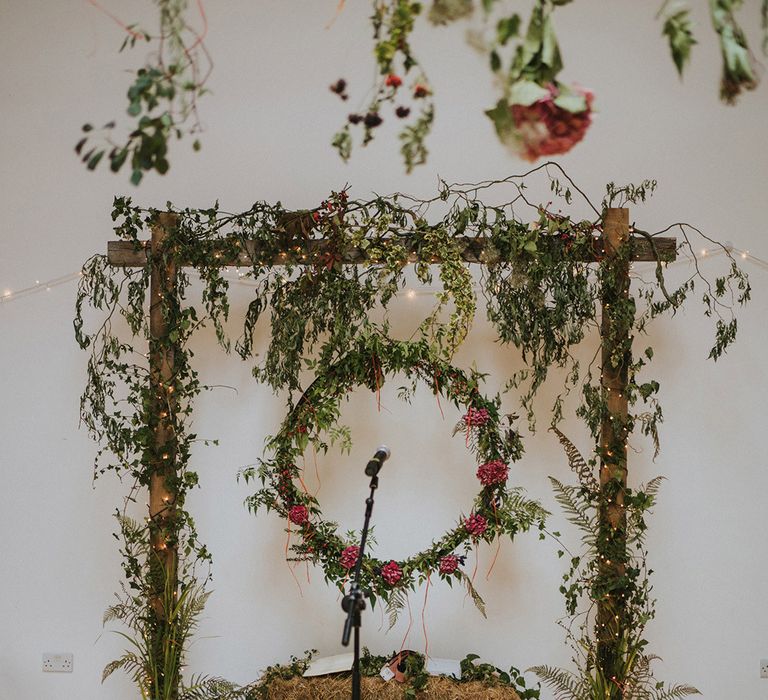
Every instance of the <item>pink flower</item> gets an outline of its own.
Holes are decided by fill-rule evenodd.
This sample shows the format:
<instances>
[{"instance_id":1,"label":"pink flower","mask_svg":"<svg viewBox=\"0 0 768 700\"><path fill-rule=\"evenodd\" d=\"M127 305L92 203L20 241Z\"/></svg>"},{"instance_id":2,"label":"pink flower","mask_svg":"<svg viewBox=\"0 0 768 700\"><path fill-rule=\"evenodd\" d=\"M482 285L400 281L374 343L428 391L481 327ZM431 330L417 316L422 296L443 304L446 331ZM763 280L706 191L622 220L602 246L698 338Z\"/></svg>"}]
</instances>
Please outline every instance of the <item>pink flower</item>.
<instances>
[{"instance_id":1,"label":"pink flower","mask_svg":"<svg viewBox=\"0 0 768 700\"><path fill-rule=\"evenodd\" d=\"M481 536L486 531L488 524L486 518L478 514L473 514L464 520L464 528L471 534L475 536Z\"/></svg>"},{"instance_id":2,"label":"pink flower","mask_svg":"<svg viewBox=\"0 0 768 700\"><path fill-rule=\"evenodd\" d=\"M485 425L490 418L488 410L484 408L478 409L470 407L463 419L467 426L474 427L479 427Z\"/></svg>"},{"instance_id":3,"label":"pink flower","mask_svg":"<svg viewBox=\"0 0 768 700\"><path fill-rule=\"evenodd\" d=\"M493 461L480 465L477 471L477 477L484 486L490 486L498 483L502 483L507 480L509 472L509 467L502 460L493 460Z\"/></svg>"},{"instance_id":4,"label":"pink flower","mask_svg":"<svg viewBox=\"0 0 768 700\"><path fill-rule=\"evenodd\" d=\"M395 561L391 560L388 564L384 565L381 570L381 575L390 586L393 586L398 583L402 577L402 571L399 566Z\"/></svg>"},{"instance_id":5,"label":"pink flower","mask_svg":"<svg viewBox=\"0 0 768 700\"><path fill-rule=\"evenodd\" d=\"M291 522L297 525L303 525L309 520L309 514L307 508L302 505L295 505L289 509L288 516Z\"/></svg>"},{"instance_id":6,"label":"pink flower","mask_svg":"<svg viewBox=\"0 0 768 700\"><path fill-rule=\"evenodd\" d=\"M531 162L543 157L566 153L583 139L592 121L592 112L591 107L594 96L591 91L575 86L568 88L568 97L572 96L583 99L584 108L580 111L569 111L555 102L561 95L561 89L553 83L545 87L548 94L530 104L511 104L510 109L514 127L502 140L523 158Z\"/></svg>"},{"instance_id":7,"label":"pink flower","mask_svg":"<svg viewBox=\"0 0 768 700\"><path fill-rule=\"evenodd\" d=\"M341 554L340 559L341 566L347 570L351 569L356 565L359 554L359 546L349 546L344 549Z\"/></svg>"},{"instance_id":8,"label":"pink flower","mask_svg":"<svg viewBox=\"0 0 768 700\"><path fill-rule=\"evenodd\" d=\"M459 565L459 560L457 556L453 555L447 555L442 557L439 563L439 573L441 574L448 575L454 573L457 569Z\"/></svg>"}]
</instances>

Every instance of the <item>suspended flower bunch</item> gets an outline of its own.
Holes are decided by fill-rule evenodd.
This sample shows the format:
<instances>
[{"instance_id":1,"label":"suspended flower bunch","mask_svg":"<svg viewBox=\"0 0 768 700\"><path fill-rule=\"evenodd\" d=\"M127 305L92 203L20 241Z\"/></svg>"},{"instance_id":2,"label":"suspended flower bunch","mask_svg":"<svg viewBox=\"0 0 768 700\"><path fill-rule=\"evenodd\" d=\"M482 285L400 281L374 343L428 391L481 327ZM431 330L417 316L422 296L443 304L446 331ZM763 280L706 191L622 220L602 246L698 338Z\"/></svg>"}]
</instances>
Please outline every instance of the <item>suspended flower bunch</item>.
<instances>
[{"instance_id":1,"label":"suspended flower bunch","mask_svg":"<svg viewBox=\"0 0 768 700\"><path fill-rule=\"evenodd\" d=\"M558 7L570 4L572 0L536 0L524 35L523 20L517 12L510 12L502 0L433 0L425 13L422 3L409 0L375 0L373 20L376 58L379 76L373 90L374 96L364 114L350 113L347 124L334 136L332 143L345 161L350 157L353 143L351 127L363 125L362 146L374 139L376 129L387 119L380 110L388 102L397 103L393 111L398 119L407 119L412 112L411 107L400 103L405 91L397 91L406 76L419 74L411 86L413 99L429 97L418 117L400 131L401 149L407 172L425 161L428 153L426 142L435 114L431 87L413 51L409 40L418 16L423 13L433 26L442 26L470 18L482 7L480 28L468 31L470 43L487 55L495 82L501 87L502 94L496 105L485 113L491 120L500 141L516 156L530 162L566 153L583 140L592 122L594 94L591 90L559 78L564 65L554 28L553 13ZM758 83L756 65L743 30L735 17L742 0L710 0L711 25L717 35L722 58L720 97L726 104L734 104L742 91L754 89ZM681 78L695 41L687 3L665 0L656 14ZM762 11L762 25L765 34L764 53L768 47L768 0L764 0ZM340 80L344 86L343 99L347 99L346 81Z\"/></svg>"},{"instance_id":2,"label":"suspended flower bunch","mask_svg":"<svg viewBox=\"0 0 768 700\"><path fill-rule=\"evenodd\" d=\"M495 43L490 48L491 66L504 86L504 94L495 107L485 112L493 122L500 141L521 158L533 162L540 158L567 153L583 139L592 121L592 92L577 85L567 85L557 80L563 64L551 17L551 8L548 3L539 3L534 8L525 38L517 47L505 72L500 52L512 37L517 36L520 24L518 14L499 22Z\"/></svg>"}]
</instances>

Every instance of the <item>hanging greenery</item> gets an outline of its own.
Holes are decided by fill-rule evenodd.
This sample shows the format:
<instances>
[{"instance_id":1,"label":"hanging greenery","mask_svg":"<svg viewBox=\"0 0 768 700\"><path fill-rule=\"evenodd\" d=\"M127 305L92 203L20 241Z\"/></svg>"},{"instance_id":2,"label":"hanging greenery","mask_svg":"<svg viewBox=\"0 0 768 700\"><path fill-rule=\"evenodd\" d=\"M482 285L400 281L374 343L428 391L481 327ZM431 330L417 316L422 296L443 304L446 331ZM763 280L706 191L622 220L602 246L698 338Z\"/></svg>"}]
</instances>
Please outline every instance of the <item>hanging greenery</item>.
<instances>
[{"instance_id":1,"label":"hanging greenery","mask_svg":"<svg viewBox=\"0 0 768 700\"><path fill-rule=\"evenodd\" d=\"M487 56L494 83L502 86L497 104L485 110L501 142L519 157L529 161L565 153L584 138L591 123L594 94L588 89L560 80L564 64L555 30L555 11L572 0L536 0L526 27L516 4L505 0L433 0L425 12L425 3L412 0L373 0L371 20L377 73L370 100L347 116L344 126L333 136L332 145L345 161L352 155L354 131L361 131L360 144L370 143L385 120L395 118L402 126L397 135L406 172L428 160L427 140L436 114L434 90L412 47L411 37L421 14L435 27L480 16L468 33L470 44ZM129 163L132 183L137 186L147 171L164 174L170 169L170 141L201 132L196 102L208 92L206 85L213 65L205 44L208 27L202 0L190 7L189 0L154 0L158 10L157 30L151 31L123 22L94 0L89 1L116 21L125 34L120 50L148 45L156 47L147 63L138 68L127 93L127 115L135 121L126 136L117 136L118 122L112 119L99 129L88 122L74 150L91 171L96 169L106 155L113 173ZM737 16L744 0L709 0L710 17L722 57L721 100L734 105L743 91L755 89L759 81L756 62ZM681 78L696 42L688 1L664 0L655 14ZM760 21L764 36L763 53L768 52L768 2L762 1ZM351 87L344 78L334 81L330 89L347 103ZM200 150L200 142L196 137L192 148Z\"/></svg>"},{"instance_id":2,"label":"hanging greenery","mask_svg":"<svg viewBox=\"0 0 768 700\"><path fill-rule=\"evenodd\" d=\"M517 4L500 0L433 0L425 13L425 3L406 0L373 0L374 53L379 74L366 115L351 113L347 123L331 141L345 161L349 158L352 150L351 128L360 124L363 129L362 145L369 143L384 120L380 112L383 104L392 103L396 118L407 120L419 99L429 96L429 102L400 133L401 149L407 173L425 161L428 152L426 144L435 112L433 90L412 49L411 37L419 16L425 14L429 23L438 27L480 15L479 23L468 31L469 43L487 56L494 82L501 86L502 95L496 105L485 112L492 121L499 140L519 157L532 162L541 158L566 153L583 139L591 123L593 93L577 84L569 85L558 79L564 65L555 31L554 14L559 7L571 4L571 0L536 0L525 33ZM756 63L736 16L743 0L709 0L712 27L717 35L722 58L721 100L733 105L742 91L754 89L758 83ZM696 42L688 2L664 0L656 14L668 43L673 61L681 78ZM763 31L768 37L768 11L764 2L760 15ZM401 89L412 70L416 77L411 84ZM344 88L339 94L347 100L348 85L342 80ZM763 41L763 50L768 52L768 41Z\"/></svg>"},{"instance_id":3,"label":"hanging greenery","mask_svg":"<svg viewBox=\"0 0 768 700\"><path fill-rule=\"evenodd\" d=\"M652 348L633 358L630 348L654 317L677 310L694 290L715 322L715 342L710 355L716 360L736 337L732 306L749 300L749 282L732 260L729 271L709 283L694 264L689 278L673 289L666 279L659 232L648 233L632 225L633 238L614 254L605 253L601 210L583 198L594 219L573 217L564 211L581 192L556 165L546 164L521 176L464 186L441 185L435 197L422 201L402 194L357 201L341 190L310 210L288 211L281 205L258 202L241 214L226 214L219 209L143 210L126 198L116 198L112 217L124 250L147 263L135 269L110 265L101 255L86 263L78 294L75 328L77 341L90 352L81 416L99 446L94 476L112 471L132 485L119 514L126 592L119 615L133 630L132 642L140 652L118 665L131 670L146 698L176 698L182 684L180 660L192 628L163 596L166 589L181 602L185 591L202 601L210 556L185 505L186 495L200 483L190 457L197 438L191 425L194 398L204 389L193 366L192 337L203 325L212 325L224 350L231 349L227 329L230 280L222 273L222 263L241 265L240 281L250 285L253 293L235 350L255 363L254 377L288 394L289 416L272 443L274 457L264 461L265 489L250 504L273 507L287 517L298 506L293 523L328 548L310 552L312 537L297 544L297 554L319 559L337 582L343 571L342 555L351 545L322 523L315 503L286 479L280 494L280 467L294 477L293 461L304 441L327 445L319 430L333 430L340 399L357 384L375 388L378 373L403 371L462 407L470 423L485 410L490 420L470 432L485 482L471 515L479 516L469 529L467 520L430 549L394 567L372 560L366 569L373 594L386 598L387 585L410 586L471 539L513 533L539 523L541 511L495 479L520 452L519 437L501 434L497 403L471 391L479 378L450 365L454 351L468 333L476 311L477 294L468 265L482 263L479 291L487 302L488 316L501 341L519 347L524 367L509 380L532 424L533 399L552 367L560 367L566 380L551 409L550 423L561 421L568 392L593 436L601 464L612 465L600 483L601 504L616 511L616 497L635 498L623 479L620 455L635 428L657 441L662 414L656 399L660 384L645 376ZM434 310L420 323L410 344L389 337L388 324L371 325L370 311L387 312L411 264L420 282L441 281ZM603 303L602 351L608 353L605 367L624 374L629 412L616 417L602 379L576 361L572 350L597 324L597 303ZM655 255L655 279L634 278L633 296L624 289L620 269L641 241ZM161 507L137 525L123 516L136 502L138 492L160 478L164 487ZM647 657L644 639L636 636L611 645L599 640L614 669L635 656ZM603 208L644 201L656 185L647 181L638 186L608 186ZM536 205L529 200L529 181L538 174L547 176L557 205ZM269 309L271 334L265 355L257 360L252 337ZM627 600L642 600L643 578L635 575L622 583ZM598 552L605 555L626 533L620 517ZM682 248L695 262L691 226L676 224ZM146 294L151 269L164 271L150 306ZM302 401L301 371L312 371L318 380ZM85 307L93 307L104 319L90 331ZM163 237L146 246L147 232L162 223ZM169 376L151 370L149 358L163 359ZM201 281L200 295L193 300L192 270ZM152 315L165 331L152 335ZM569 602L588 589L569 592ZM600 435L607 421L611 435Z\"/></svg>"},{"instance_id":4,"label":"hanging greenery","mask_svg":"<svg viewBox=\"0 0 768 700\"><path fill-rule=\"evenodd\" d=\"M405 592L435 577L464 585L484 615L484 604L461 567L466 554L480 542L491 542L507 534L510 538L535 526L543 531L545 512L538 503L526 499L519 488L508 488L509 462L519 459L524 449L519 434L511 427L501 427L500 398L488 399L479 393L480 374L465 372L437 358L425 340L416 343L391 341L382 330L371 329L354 341L342 358L316 377L285 418L279 433L268 441L268 449L275 456L243 471L246 482L259 478L264 486L246 501L251 510L275 510L288 521L289 538L292 526L300 540L292 545L293 554L321 566L327 579L342 590L360 554L355 538L339 536L337 524L323 520L318 500L306 489L298 463L310 443L317 454L329 450L328 434L342 443L342 449L350 447L351 435L339 422L341 400L359 384L378 394L389 374L402 373L412 382L398 391L403 399L415 392L417 379L426 383L438 398L442 396L465 411L453 434L460 433L478 462L477 476L483 488L474 500L471 512L459 517L456 525L425 550L403 560L383 560L366 555L361 570L361 585L373 605L380 598L387 604L391 626L404 603Z\"/></svg>"},{"instance_id":5,"label":"hanging greenery","mask_svg":"<svg viewBox=\"0 0 768 700\"><path fill-rule=\"evenodd\" d=\"M197 106L198 99L207 93L206 84L214 66L204 42L207 31L207 21L202 0L195 2L196 19L189 18L189 0L154 0L159 14L157 29L151 32L133 24L127 25L102 7L96 0L89 0L91 4L112 18L125 32L120 51L138 46L152 47L151 59L135 71L134 79L127 92L127 114L133 122L126 136L118 135L119 123L113 120L96 129L92 123L83 124L83 133L74 150L90 170L95 170L106 154L112 172L119 172L127 163L131 172L130 180L135 186L140 183L145 173L153 170L163 176L170 168L169 148L172 140L201 132ZM201 149L200 141L195 139L192 146L195 151Z\"/></svg>"}]
</instances>

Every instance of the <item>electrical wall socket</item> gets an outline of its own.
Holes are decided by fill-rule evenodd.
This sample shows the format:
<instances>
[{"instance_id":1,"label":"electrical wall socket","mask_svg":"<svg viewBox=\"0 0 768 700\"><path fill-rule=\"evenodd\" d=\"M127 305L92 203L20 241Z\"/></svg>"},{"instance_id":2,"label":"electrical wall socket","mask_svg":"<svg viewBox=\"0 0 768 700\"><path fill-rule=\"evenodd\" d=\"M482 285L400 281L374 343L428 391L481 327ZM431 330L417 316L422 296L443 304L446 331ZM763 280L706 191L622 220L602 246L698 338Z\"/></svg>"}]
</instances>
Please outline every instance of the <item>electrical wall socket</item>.
<instances>
[{"instance_id":1,"label":"electrical wall socket","mask_svg":"<svg viewBox=\"0 0 768 700\"><path fill-rule=\"evenodd\" d=\"M768 659L760 659L760 678L764 678L768 679Z\"/></svg>"},{"instance_id":2,"label":"electrical wall socket","mask_svg":"<svg viewBox=\"0 0 768 700\"><path fill-rule=\"evenodd\" d=\"M42 671L53 673L73 673L73 653L44 653L42 657Z\"/></svg>"}]
</instances>

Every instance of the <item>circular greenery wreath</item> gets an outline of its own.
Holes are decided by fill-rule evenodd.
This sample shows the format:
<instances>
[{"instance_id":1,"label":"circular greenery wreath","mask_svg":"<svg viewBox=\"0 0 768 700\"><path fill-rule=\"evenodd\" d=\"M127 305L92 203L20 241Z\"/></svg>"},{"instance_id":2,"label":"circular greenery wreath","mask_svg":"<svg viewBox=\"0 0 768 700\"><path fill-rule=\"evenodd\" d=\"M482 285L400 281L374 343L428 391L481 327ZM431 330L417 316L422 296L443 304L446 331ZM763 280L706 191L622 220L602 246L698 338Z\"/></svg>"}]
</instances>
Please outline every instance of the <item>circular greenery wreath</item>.
<instances>
[{"instance_id":1,"label":"circular greenery wreath","mask_svg":"<svg viewBox=\"0 0 768 700\"><path fill-rule=\"evenodd\" d=\"M418 379L427 382L437 396L442 396L466 412L453 432L466 435L466 443L478 460L477 475L482 487L468 515L460 517L456 525L424 550L405 560L382 560L366 555L361 568L361 585L373 602L379 597L390 603L394 592L417 586L434 574L450 582L459 578L479 602L469 577L461 570L465 554L480 541L491 542L505 534L511 538L537 524L541 531L546 513L539 504L524 497L522 489L508 487L509 462L519 459L524 449L518 433L511 426L501 427L500 397L489 399L481 394L477 385L483 376L474 371L467 373L438 358L426 342L394 341L379 333L362 335L342 358L322 369L283 421L279 432L267 443L274 456L244 473L246 480L258 476L264 486L246 501L252 512L262 507L276 511L288 520L288 530L295 529L301 539L291 547L296 556L322 566L326 579L343 588L360 554L351 532L344 538L337 533L337 524L323 519L317 499L304 488L297 463L310 443L324 453L335 440L349 441L348 430L338 424L341 400L359 384L378 393L387 374L404 373L413 384L400 390L405 397L415 389ZM331 436L328 443L323 434Z\"/></svg>"}]
</instances>

